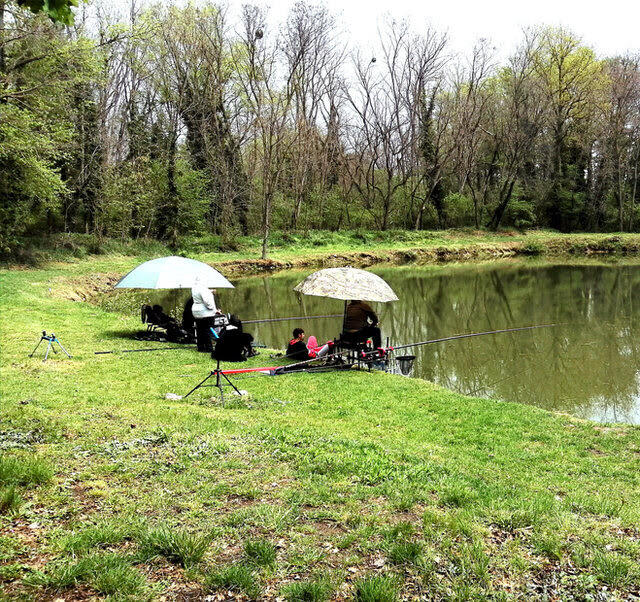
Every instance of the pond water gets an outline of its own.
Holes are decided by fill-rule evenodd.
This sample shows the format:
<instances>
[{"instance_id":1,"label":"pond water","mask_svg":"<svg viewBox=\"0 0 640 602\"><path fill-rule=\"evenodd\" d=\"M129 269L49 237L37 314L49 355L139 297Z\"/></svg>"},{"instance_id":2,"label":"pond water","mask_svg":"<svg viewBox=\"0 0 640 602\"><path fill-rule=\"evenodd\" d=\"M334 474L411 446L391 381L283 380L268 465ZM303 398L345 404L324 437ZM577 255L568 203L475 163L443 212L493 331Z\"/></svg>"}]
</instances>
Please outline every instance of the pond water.
<instances>
[{"instance_id":1,"label":"pond water","mask_svg":"<svg viewBox=\"0 0 640 602\"><path fill-rule=\"evenodd\" d=\"M402 266L371 269L389 283L401 300L388 304L372 304L381 319L383 336L398 344L450 336L456 334L555 322L557 327L485 336L428 345L408 352L417 355L413 375L469 395L516 401L599 421L640 424L640 263L563 265L523 261L438 267ZM234 290L219 291L218 304L223 309L237 314L244 319L341 313L344 305L340 301L311 297L298 297L291 289L310 272L288 272L279 274L239 279ZM294 326L301 326L322 341L335 337L341 328L341 318L250 324L246 328L259 342L275 348L284 348ZM148 295L117 293L106 298L102 303L117 309L138 307L143 297L167 305L184 303L185 291L180 294Z\"/></svg>"}]
</instances>

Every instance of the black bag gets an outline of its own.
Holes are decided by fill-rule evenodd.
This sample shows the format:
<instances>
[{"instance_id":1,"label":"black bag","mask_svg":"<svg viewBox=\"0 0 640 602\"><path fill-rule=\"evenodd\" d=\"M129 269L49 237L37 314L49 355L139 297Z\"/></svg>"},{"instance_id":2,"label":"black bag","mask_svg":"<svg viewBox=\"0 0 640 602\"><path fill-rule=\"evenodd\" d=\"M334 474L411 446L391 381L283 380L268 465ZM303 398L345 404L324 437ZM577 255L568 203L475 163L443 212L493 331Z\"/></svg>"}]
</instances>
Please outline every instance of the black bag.
<instances>
[{"instance_id":1,"label":"black bag","mask_svg":"<svg viewBox=\"0 0 640 602\"><path fill-rule=\"evenodd\" d=\"M174 343L180 343L185 344L193 342L194 336L176 323L171 323L166 326L166 337L167 341Z\"/></svg>"},{"instance_id":2,"label":"black bag","mask_svg":"<svg viewBox=\"0 0 640 602\"><path fill-rule=\"evenodd\" d=\"M253 341L253 336L248 333L243 333L241 329L235 328L224 328L220 333L215 346L212 352L212 358L218 360L236 362L245 361L254 354L251 344Z\"/></svg>"}]
</instances>

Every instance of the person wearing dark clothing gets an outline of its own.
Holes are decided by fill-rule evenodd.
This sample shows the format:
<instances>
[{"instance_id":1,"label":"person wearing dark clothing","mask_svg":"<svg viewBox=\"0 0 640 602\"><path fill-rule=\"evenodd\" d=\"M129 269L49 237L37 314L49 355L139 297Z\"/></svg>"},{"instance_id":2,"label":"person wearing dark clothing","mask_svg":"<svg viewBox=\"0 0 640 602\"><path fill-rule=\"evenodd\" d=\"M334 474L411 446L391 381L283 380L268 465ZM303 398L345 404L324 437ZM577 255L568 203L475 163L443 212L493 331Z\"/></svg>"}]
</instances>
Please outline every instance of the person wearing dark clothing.
<instances>
[{"instance_id":1,"label":"person wearing dark clothing","mask_svg":"<svg viewBox=\"0 0 640 602\"><path fill-rule=\"evenodd\" d=\"M377 315L367 303L359 300L353 300L347 305L344 323L344 332L354 339L359 341L363 341L371 337L373 345L376 349L381 347L381 331L377 325L379 321Z\"/></svg>"},{"instance_id":2,"label":"person wearing dark clothing","mask_svg":"<svg viewBox=\"0 0 640 602\"><path fill-rule=\"evenodd\" d=\"M185 304L182 317L182 328L188 332L191 336L195 336L195 320L192 313L193 299L192 297L189 297Z\"/></svg>"},{"instance_id":3,"label":"person wearing dark clothing","mask_svg":"<svg viewBox=\"0 0 640 602\"><path fill-rule=\"evenodd\" d=\"M303 329L299 328L295 328L293 331L293 338L289 341L286 352L286 357L299 361L305 361L313 359L317 357L322 357L328 353L330 345L328 343L318 348L310 349L304 341L306 335Z\"/></svg>"}]
</instances>

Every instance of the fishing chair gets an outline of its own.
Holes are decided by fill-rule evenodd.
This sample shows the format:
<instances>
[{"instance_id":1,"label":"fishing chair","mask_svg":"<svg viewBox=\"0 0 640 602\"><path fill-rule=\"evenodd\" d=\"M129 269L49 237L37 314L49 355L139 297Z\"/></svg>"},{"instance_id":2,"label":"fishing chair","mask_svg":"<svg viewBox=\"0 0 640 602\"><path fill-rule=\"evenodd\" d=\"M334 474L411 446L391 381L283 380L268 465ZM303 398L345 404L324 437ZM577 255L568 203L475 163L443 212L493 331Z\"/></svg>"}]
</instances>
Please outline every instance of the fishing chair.
<instances>
[{"instance_id":1,"label":"fishing chair","mask_svg":"<svg viewBox=\"0 0 640 602\"><path fill-rule=\"evenodd\" d=\"M164 312L162 306L158 305L143 305L141 308L141 317L142 323L147 325L147 335L144 340L154 340L161 335L171 342L184 343L188 343L193 340L193 336L181 327L177 320Z\"/></svg>"},{"instance_id":2,"label":"fishing chair","mask_svg":"<svg viewBox=\"0 0 640 602\"><path fill-rule=\"evenodd\" d=\"M147 304L141 306L141 319L142 323L147 325L147 330L151 331L159 329L166 329L171 322L175 322L175 320L166 314L163 310L162 306L158 305L145 305Z\"/></svg>"},{"instance_id":3,"label":"fishing chair","mask_svg":"<svg viewBox=\"0 0 640 602\"><path fill-rule=\"evenodd\" d=\"M344 353L346 357L347 362L361 363L363 354L373 350L371 345L369 344L368 337L364 337L364 339L360 333L354 333L342 332L338 338L334 340L334 352Z\"/></svg>"}]
</instances>

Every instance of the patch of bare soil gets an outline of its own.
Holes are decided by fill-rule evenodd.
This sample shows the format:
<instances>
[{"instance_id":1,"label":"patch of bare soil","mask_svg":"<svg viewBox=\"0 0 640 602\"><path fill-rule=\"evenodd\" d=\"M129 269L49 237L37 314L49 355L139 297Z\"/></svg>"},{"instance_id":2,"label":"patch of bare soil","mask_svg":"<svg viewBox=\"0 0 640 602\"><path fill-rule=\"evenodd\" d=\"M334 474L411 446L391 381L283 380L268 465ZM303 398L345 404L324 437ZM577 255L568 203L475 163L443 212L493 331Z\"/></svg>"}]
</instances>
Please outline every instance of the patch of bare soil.
<instances>
[{"instance_id":1,"label":"patch of bare soil","mask_svg":"<svg viewBox=\"0 0 640 602\"><path fill-rule=\"evenodd\" d=\"M111 290L120 279L122 274L112 274L96 273L94 274L72 279L62 279L59 285L52 289L52 294L68 300L79 302L93 301L105 293Z\"/></svg>"}]
</instances>

